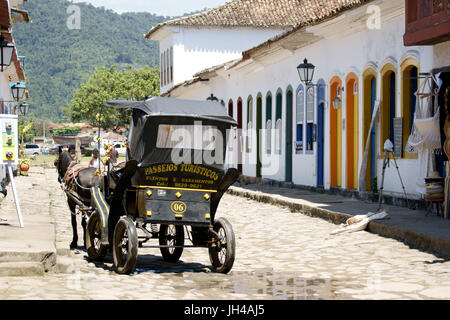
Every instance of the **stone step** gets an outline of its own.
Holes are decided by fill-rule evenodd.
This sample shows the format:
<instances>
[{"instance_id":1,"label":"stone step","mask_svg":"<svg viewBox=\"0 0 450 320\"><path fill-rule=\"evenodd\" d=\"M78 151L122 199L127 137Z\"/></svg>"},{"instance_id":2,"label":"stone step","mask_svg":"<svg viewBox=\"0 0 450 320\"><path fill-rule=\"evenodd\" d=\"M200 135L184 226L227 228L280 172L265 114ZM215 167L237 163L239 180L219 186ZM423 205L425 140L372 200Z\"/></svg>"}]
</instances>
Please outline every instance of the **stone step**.
<instances>
[{"instance_id":1,"label":"stone step","mask_svg":"<svg viewBox=\"0 0 450 320\"><path fill-rule=\"evenodd\" d=\"M52 269L56 264L56 251L25 251L27 250L19 251L10 251L0 250L0 263L6 264L7 263L17 264L26 263L37 263L41 265L44 269L44 271L48 271Z\"/></svg>"},{"instance_id":2,"label":"stone step","mask_svg":"<svg viewBox=\"0 0 450 320\"><path fill-rule=\"evenodd\" d=\"M45 272L44 264L40 262L28 262L18 261L16 262L0 262L0 277L21 276L44 276Z\"/></svg>"}]
</instances>

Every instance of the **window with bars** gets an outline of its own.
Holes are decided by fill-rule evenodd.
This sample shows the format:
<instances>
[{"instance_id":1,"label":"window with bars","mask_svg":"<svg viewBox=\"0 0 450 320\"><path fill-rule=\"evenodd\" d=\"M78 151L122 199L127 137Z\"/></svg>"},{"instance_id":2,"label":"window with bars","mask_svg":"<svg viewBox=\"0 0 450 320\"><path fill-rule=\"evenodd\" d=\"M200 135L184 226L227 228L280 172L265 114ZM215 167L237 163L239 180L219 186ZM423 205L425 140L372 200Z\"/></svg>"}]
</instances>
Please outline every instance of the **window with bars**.
<instances>
[{"instance_id":1,"label":"window with bars","mask_svg":"<svg viewBox=\"0 0 450 320\"><path fill-rule=\"evenodd\" d=\"M296 108L297 106L296 119L296 153L302 153L303 149L303 135L304 113L304 93L303 88L302 88L298 90L297 95Z\"/></svg>"},{"instance_id":2,"label":"window with bars","mask_svg":"<svg viewBox=\"0 0 450 320\"><path fill-rule=\"evenodd\" d=\"M267 154L271 154L272 150L271 151L271 146L272 138L271 140L272 130L272 98L271 94L268 94L266 98L266 152Z\"/></svg>"},{"instance_id":3,"label":"window with bars","mask_svg":"<svg viewBox=\"0 0 450 320\"><path fill-rule=\"evenodd\" d=\"M314 116L314 87L310 87L307 89L306 100L306 146L305 146L307 151L313 151L313 138Z\"/></svg>"},{"instance_id":4,"label":"window with bars","mask_svg":"<svg viewBox=\"0 0 450 320\"><path fill-rule=\"evenodd\" d=\"M248 98L247 105L247 132L246 151L248 153L250 153L252 149L252 141L253 117L253 100L251 96Z\"/></svg>"},{"instance_id":5,"label":"window with bars","mask_svg":"<svg viewBox=\"0 0 450 320\"><path fill-rule=\"evenodd\" d=\"M168 48L168 49L161 53L160 64L160 80L161 86L165 86L173 82L173 47Z\"/></svg>"},{"instance_id":6,"label":"window with bars","mask_svg":"<svg viewBox=\"0 0 450 320\"><path fill-rule=\"evenodd\" d=\"M275 150L276 154L281 154L282 152L282 93L281 91L277 93L276 100L276 113L275 132Z\"/></svg>"}]
</instances>

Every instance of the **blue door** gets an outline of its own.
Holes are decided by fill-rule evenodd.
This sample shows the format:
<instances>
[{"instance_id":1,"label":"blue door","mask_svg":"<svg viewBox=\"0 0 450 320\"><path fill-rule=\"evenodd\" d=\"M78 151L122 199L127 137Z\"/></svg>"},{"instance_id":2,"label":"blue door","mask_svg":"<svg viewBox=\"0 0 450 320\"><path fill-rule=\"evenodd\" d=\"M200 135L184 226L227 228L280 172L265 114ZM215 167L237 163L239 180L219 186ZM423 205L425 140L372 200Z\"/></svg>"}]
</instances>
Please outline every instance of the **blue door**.
<instances>
[{"instance_id":1,"label":"blue door","mask_svg":"<svg viewBox=\"0 0 450 320\"><path fill-rule=\"evenodd\" d=\"M318 82L317 99L318 112L317 117L317 161L317 186L324 186L324 129L325 95L325 85Z\"/></svg>"}]
</instances>

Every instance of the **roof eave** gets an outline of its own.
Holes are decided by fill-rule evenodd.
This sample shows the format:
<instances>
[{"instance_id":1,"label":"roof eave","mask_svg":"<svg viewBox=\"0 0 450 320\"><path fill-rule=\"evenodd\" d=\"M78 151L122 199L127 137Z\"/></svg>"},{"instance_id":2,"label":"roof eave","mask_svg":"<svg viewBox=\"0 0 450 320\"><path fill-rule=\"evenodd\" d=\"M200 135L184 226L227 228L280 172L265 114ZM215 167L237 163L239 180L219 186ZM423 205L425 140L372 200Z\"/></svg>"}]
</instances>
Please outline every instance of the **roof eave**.
<instances>
[{"instance_id":1,"label":"roof eave","mask_svg":"<svg viewBox=\"0 0 450 320\"><path fill-rule=\"evenodd\" d=\"M27 22L25 23L31 22L28 13L28 11L19 9L17 8L11 8L11 13L12 23L20 23Z\"/></svg>"}]
</instances>

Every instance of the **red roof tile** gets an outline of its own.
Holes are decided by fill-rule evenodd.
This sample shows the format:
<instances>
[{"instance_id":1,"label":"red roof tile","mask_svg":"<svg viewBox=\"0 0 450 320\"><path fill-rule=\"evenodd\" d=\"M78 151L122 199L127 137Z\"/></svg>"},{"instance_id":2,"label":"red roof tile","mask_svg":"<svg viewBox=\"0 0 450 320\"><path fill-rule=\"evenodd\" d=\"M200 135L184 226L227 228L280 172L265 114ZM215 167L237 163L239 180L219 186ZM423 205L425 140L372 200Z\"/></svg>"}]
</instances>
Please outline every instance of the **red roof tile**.
<instances>
[{"instance_id":1,"label":"red roof tile","mask_svg":"<svg viewBox=\"0 0 450 320\"><path fill-rule=\"evenodd\" d=\"M232 0L219 7L200 13L167 21L158 25L151 30L146 36L148 38L161 27L166 25L171 26L187 26L246 27L269 28L282 28L287 29L320 21L326 18L346 9L366 3L368 0Z\"/></svg>"}]
</instances>

